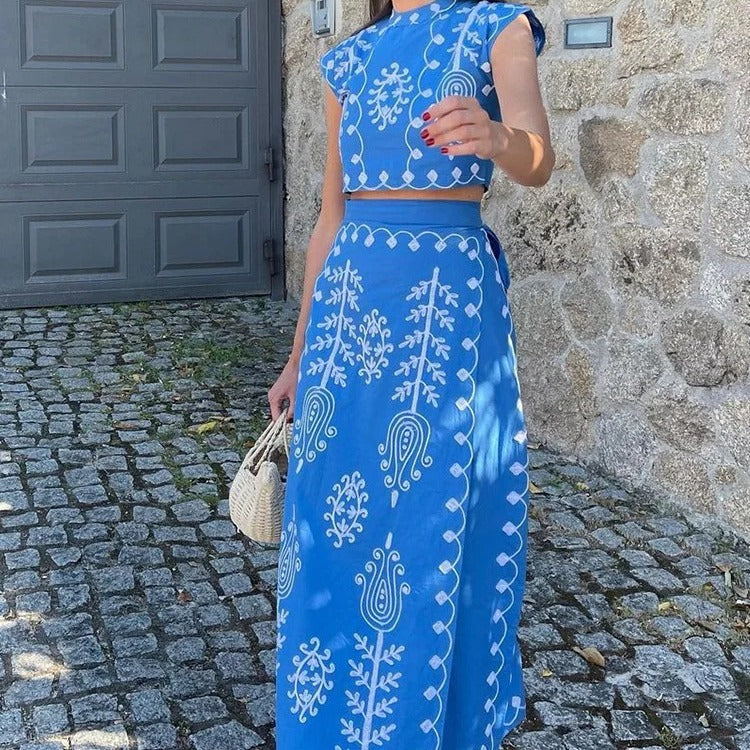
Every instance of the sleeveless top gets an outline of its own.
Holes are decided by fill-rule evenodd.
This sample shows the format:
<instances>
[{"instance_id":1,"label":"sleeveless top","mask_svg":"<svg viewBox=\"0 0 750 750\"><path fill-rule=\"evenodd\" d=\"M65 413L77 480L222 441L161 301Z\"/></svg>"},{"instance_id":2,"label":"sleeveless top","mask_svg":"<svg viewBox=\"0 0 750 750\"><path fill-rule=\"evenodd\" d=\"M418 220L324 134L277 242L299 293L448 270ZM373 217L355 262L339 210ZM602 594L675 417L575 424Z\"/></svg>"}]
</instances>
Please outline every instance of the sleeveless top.
<instances>
[{"instance_id":1,"label":"sleeveless top","mask_svg":"<svg viewBox=\"0 0 750 750\"><path fill-rule=\"evenodd\" d=\"M398 12L394 9L388 16L344 39L324 52L319 61L320 71L342 106L339 141L344 193L359 190L447 188L482 183L486 191L494 169L492 160L469 155L445 155L435 146L426 146L419 133L426 124L421 115L431 105L450 94L475 97L493 120L501 120L500 106L494 87L489 54L495 39L520 14L525 13L530 21L537 57L545 45L545 30L530 6L515 3L465 0L433 0L412 10Z\"/></svg>"}]
</instances>

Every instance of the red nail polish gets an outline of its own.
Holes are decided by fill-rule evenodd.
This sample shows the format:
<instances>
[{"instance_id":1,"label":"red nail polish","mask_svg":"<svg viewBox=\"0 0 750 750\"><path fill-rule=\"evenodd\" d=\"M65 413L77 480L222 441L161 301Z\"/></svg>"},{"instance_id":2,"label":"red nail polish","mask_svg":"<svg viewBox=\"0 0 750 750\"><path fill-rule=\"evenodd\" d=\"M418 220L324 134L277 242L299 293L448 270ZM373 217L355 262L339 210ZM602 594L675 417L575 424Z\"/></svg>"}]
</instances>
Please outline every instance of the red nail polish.
<instances>
[{"instance_id":1,"label":"red nail polish","mask_svg":"<svg viewBox=\"0 0 750 750\"><path fill-rule=\"evenodd\" d=\"M429 146L433 145L435 141L434 138L429 138L426 140L426 144Z\"/></svg>"},{"instance_id":2,"label":"red nail polish","mask_svg":"<svg viewBox=\"0 0 750 750\"><path fill-rule=\"evenodd\" d=\"M449 152L448 151L447 147L441 147L440 151L445 154Z\"/></svg>"},{"instance_id":3,"label":"red nail polish","mask_svg":"<svg viewBox=\"0 0 750 750\"><path fill-rule=\"evenodd\" d=\"M422 138L426 138L428 135L428 131L427 129L423 129L420 133L420 135Z\"/></svg>"},{"instance_id":4,"label":"red nail polish","mask_svg":"<svg viewBox=\"0 0 750 750\"><path fill-rule=\"evenodd\" d=\"M423 120L425 120L425 121L430 119L430 115L429 112L425 111L422 115Z\"/></svg>"}]
</instances>

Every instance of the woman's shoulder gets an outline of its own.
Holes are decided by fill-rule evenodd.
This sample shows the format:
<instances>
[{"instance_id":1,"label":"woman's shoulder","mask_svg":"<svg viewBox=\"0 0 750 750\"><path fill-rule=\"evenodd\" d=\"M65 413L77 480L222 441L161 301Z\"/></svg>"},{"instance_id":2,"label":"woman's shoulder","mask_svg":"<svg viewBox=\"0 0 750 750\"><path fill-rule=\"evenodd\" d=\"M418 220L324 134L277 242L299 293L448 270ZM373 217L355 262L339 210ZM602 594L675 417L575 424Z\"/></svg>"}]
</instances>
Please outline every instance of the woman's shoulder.
<instances>
[{"instance_id":1,"label":"woman's shoulder","mask_svg":"<svg viewBox=\"0 0 750 750\"><path fill-rule=\"evenodd\" d=\"M540 54L545 45L546 39L546 33L542 22L537 15L533 7L525 3L511 2L505 2L501 0L479 0L475 5L477 6L479 18L484 27L485 40L489 49L500 34L513 20L522 15L526 15L530 24L535 47L536 56Z\"/></svg>"},{"instance_id":2,"label":"woman's shoulder","mask_svg":"<svg viewBox=\"0 0 750 750\"><path fill-rule=\"evenodd\" d=\"M319 58L320 65L324 73L342 65L350 69L359 52L371 48L373 35L380 32L380 25L376 23L360 29L345 37L322 52Z\"/></svg>"},{"instance_id":3,"label":"woman's shoulder","mask_svg":"<svg viewBox=\"0 0 750 750\"><path fill-rule=\"evenodd\" d=\"M324 78L334 91L339 99L341 99L349 76L357 70L363 53L372 47L374 36L381 32L381 24L376 22L358 30L345 37L325 50L319 57L319 66Z\"/></svg>"}]
</instances>

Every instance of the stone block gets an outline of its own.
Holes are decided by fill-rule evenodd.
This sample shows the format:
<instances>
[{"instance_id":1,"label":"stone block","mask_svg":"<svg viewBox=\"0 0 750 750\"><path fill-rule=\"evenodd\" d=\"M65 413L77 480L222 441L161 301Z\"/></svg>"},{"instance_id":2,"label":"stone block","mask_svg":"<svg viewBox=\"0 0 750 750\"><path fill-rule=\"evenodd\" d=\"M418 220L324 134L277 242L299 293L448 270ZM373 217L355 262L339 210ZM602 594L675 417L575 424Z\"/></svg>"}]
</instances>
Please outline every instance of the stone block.
<instances>
[{"instance_id":1,"label":"stone block","mask_svg":"<svg viewBox=\"0 0 750 750\"><path fill-rule=\"evenodd\" d=\"M727 90L724 82L707 79L698 79L683 77L676 77L657 81L646 88L641 95L638 104L641 113L655 130L680 135L704 135L717 132L723 127L727 117ZM652 44L656 45L656 40L652 40Z\"/></svg>"},{"instance_id":2,"label":"stone block","mask_svg":"<svg viewBox=\"0 0 750 750\"><path fill-rule=\"evenodd\" d=\"M595 189L599 188L604 178L613 174L632 177L638 169L640 150L646 140L647 132L641 125L634 121L613 117L603 118L596 116L582 122L579 126L578 137L581 159L581 166L588 183Z\"/></svg>"}]
</instances>

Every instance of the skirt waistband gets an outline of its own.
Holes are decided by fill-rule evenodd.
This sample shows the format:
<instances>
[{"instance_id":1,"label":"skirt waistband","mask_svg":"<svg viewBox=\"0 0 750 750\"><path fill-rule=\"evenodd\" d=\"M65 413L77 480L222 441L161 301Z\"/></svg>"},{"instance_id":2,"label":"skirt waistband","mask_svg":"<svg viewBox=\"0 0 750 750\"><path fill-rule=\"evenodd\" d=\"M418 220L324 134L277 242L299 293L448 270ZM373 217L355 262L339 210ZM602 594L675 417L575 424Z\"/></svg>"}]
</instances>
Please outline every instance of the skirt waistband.
<instances>
[{"instance_id":1,"label":"skirt waistband","mask_svg":"<svg viewBox=\"0 0 750 750\"><path fill-rule=\"evenodd\" d=\"M449 199L410 199L388 198L366 199L359 198L345 200L344 220L367 221L433 226L463 226L482 227L481 202Z\"/></svg>"}]
</instances>

